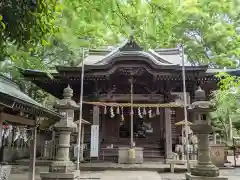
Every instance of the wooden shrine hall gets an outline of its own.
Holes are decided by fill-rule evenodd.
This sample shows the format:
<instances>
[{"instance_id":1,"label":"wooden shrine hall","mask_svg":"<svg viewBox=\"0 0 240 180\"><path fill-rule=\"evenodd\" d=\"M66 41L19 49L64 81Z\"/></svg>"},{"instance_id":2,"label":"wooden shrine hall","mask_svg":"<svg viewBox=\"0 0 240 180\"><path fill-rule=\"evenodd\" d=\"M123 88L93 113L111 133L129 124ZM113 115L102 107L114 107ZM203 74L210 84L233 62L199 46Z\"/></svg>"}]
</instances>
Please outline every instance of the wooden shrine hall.
<instances>
[{"instance_id":1,"label":"wooden shrine hall","mask_svg":"<svg viewBox=\"0 0 240 180\"><path fill-rule=\"evenodd\" d=\"M170 157L173 147L176 144L181 133L181 129L174 124L184 119L183 100L182 65L182 53L178 48L168 49L151 49L146 51L136 43L132 37L112 50L106 49L90 49L88 55L84 60L84 91L83 117L93 125L99 126L98 134L97 151L96 156L101 159L114 161L117 155L116 148L123 146L130 146L131 126L130 119L132 113L133 116L133 133L135 146L144 148L143 156L145 161L150 160L152 161ZM73 100L79 102L81 79L81 64L77 66L56 66L55 70L51 72L52 79L44 71L24 69L20 71L26 79L31 81L39 87L58 98L62 98L62 91L68 84L72 88L74 93ZM205 90L208 96L212 90L217 88L216 79L214 75L219 71L215 69L209 69L206 65L196 66L187 61L187 56L185 54L185 65L186 79L187 103L191 103L193 98L194 92L199 85ZM84 133L85 142L90 144L91 138L91 129L87 128ZM132 93L133 107L131 111L131 87L132 85ZM191 122L191 115L189 114L189 119ZM75 120L79 118L77 114Z\"/></svg>"}]
</instances>

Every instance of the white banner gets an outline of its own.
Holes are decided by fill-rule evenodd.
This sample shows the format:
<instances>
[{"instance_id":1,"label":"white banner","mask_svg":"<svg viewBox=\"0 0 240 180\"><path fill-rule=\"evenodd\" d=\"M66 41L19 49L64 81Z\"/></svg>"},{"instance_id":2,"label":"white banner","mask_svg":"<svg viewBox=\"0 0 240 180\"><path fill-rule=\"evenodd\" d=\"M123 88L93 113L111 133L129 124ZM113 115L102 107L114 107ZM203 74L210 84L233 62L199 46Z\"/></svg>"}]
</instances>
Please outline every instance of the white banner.
<instances>
[{"instance_id":1,"label":"white banner","mask_svg":"<svg viewBox=\"0 0 240 180\"><path fill-rule=\"evenodd\" d=\"M93 157L98 157L99 149L99 125L91 125L91 143L90 156Z\"/></svg>"}]
</instances>

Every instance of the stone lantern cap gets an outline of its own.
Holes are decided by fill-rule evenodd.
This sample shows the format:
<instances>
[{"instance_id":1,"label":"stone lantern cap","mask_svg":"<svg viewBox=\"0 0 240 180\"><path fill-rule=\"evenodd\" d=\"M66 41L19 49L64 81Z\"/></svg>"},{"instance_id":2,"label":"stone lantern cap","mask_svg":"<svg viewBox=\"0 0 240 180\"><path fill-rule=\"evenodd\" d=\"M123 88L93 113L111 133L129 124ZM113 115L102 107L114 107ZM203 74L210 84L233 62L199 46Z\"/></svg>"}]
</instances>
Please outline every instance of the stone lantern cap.
<instances>
[{"instance_id":1,"label":"stone lantern cap","mask_svg":"<svg viewBox=\"0 0 240 180\"><path fill-rule=\"evenodd\" d=\"M214 111L214 107L212 103L209 101L196 101L189 105L188 110L189 111L194 111L205 112L209 112Z\"/></svg>"},{"instance_id":2,"label":"stone lantern cap","mask_svg":"<svg viewBox=\"0 0 240 180\"><path fill-rule=\"evenodd\" d=\"M193 102L193 103L189 105L188 109L189 111L204 112L210 112L214 110L213 102L204 100L206 99L206 95L204 90L199 86L197 90L195 92L195 102Z\"/></svg>"},{"instance_id":3,"label":"stone lantern cap","mask_svg":"<svg viewBox=\"0 0 240 180\"><path fill-rule=\"evenodd\" d=\"M60 100L56 101L55 107L59 109L71 109L75 110L79 109L79 105L77 105L77 103L75 101L71 99L73 95L73 90L71 89L69 85L68 86L68 87L63 90L63 96L64 98Z\"/></svg>"}]
</instances>

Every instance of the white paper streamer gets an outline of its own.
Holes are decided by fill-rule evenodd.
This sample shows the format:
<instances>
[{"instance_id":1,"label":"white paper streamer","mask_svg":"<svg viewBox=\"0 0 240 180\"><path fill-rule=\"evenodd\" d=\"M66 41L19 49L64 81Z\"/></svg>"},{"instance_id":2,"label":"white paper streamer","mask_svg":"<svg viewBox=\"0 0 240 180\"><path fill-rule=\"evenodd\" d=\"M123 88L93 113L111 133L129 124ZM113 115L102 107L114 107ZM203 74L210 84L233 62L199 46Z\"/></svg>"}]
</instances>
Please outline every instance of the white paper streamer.
<instances>
[{"instance_id":1,"label":"white paper streamer","mask_svg":"<svg viewBox=\"0 0 240 180\"><path fill-rule=\"evenodd\" d=\"M27 135L26 128L24 128L22 133L22 137L25 143L28 141Z\"/></svg>"},{"instance_id":2,"label":"white paper streamer","mask_svg":"<svg viewBox=\"0 0 240 180\"><path fill-rule=\"evenodd\" d=\"M110 115L112 119L114 116L115 116L114 111L112 106L110 109Z\"/></svg>"},{"instance_id":3,"label":"white paper streamer","mask_svg":"<svg viewBox=\"0 0 240 180\"><path fill-rule=\"evenodd\" d=\"M121 121L124 121L124 116L123 107L121 107Z\"/></svg>"},{"instance_id":4,"label":"white paper streamer","mask_svg":"<svg viewBox=\"0 0 240 180\"><path fill-rule=\"evenodd\" d=\"M133 115L134 113L133 109L131 109L130 114Z\"/></svg>"},{"instance_id":5,"label":"white paper streamer","mask_svg":"<svg viewBox=\"0 0 240 180\"><path fill-rule=\"evenodd\" d=\"M158 106L156 110L156 115L160 115L160 111Z\"/></svg>"},{"instance_id":6,"label":"white paper streamer","mask_svg":"<svg viewBox=\"0 0 240 180\"><path fill-rule=\"evenodd\" d=\"M153 117L152 116L152 112L151 107L148 112L149 118Z\"/></svg>"},{"instance_id":7,"label":"white paper streamer","mask_svg":"<svg viewBox=\"0 0 240 180\"><path fill-rule=\"evenodd\" d=\"M19 127L17 127L14 139L13 141L15 142L19 137L20 136L20 132Z\"/></svg>"},{"instance_id":8,"label":"white paper streamer","mask_svg":"<svg viewBox=\"0 0 240 180\"><path fill-rule=\"evenodd\" d=\"M104 110L104 114L107 114L107 107L105 105Z\"/></svg>"},{"instance_id":9,"label":"white paper streamer","mask_svg":"<svg viewBox=\"0 0 240 180\"><path fill-rule=\"evenodd\" d=\"M143 119L141 118L143 118L141 111L141 108L139 106L138 109L138 114L139 118Z\"/></svg>"},{"instance_id":10,"label":"white paper streamer","mask_svg":"<svg viewBox=\"0 0 240 180\"><path fill-rule=\"evenodd\" d=\"M118 114L120 114L120 110L118 106L116 112L116 114L120 115Z\"/></svg>"},{"instance_id":11,"label":"white paper streamer","mask_svg":"<svg viewBox=\"0 0 240 180\"><path fill-rule=\"evenodd\" d=\"M147 115L146 108L144 106L143 111L143 115Z\"/></svg>"}]
</instances>

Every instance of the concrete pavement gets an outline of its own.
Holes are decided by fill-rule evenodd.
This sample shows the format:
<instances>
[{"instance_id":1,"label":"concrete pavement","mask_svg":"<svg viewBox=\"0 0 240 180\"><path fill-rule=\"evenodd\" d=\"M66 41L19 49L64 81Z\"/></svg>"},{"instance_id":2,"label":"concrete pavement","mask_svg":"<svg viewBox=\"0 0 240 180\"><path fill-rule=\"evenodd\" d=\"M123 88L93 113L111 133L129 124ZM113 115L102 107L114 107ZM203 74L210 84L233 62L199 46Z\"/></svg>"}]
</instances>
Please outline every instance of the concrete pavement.
<instances>
[{"instance_id":1,"label":"concrete pavement","mask_svg":"<svg viewBox=\"0 0 240 180\"><path fill-rule=\"evenodd\" d=\"M86 171L82 171L81 174L81 179L88 180L92 179L109 180L115 179L120 180L184 180L185 178L185 174L183 173L159 173L151 171L105 171L99 172L93 171L95 172ZM226 177L230 180L239 180L240 178L240 169L238 168L236 169L226 169L220 170L221 175ZM28 178L28 174L26 173L20 173L18 174L12 174L9 180L27 180ZM40 180L40 179L39 175L36 175L36 179L34 180Z\"/></svg>"}]
</instances>

